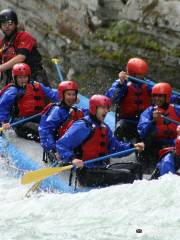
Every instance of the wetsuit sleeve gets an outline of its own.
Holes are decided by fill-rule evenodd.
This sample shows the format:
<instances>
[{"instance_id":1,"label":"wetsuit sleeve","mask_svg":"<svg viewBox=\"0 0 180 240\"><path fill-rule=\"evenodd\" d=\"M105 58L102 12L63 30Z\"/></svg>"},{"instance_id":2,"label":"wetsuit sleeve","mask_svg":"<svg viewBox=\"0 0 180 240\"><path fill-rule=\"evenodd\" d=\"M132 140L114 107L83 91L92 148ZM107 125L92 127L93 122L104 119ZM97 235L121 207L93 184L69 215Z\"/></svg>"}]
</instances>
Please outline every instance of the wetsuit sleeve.
<instances>
[{"instance_id":1,"label":"wetsuit sleeve","mask_svg":"<svg viewBox=\"0 0 180 240\"><path fill-rule=\"evenodd\" d=\"M0 98L0 120L1 124L3 122L8 122L8 120L9 120L12 108L15 103L17 92L16 88L15 87L11 87L5 91Z\"/></svg>"},{"instance_id":2,"label":"wetsuit sleeve","mask_svg":"<svg viewBox=\"0 0 180 240\"><path fill-rule=\"evenodd\" d=\"M55 106L50 109L49 112L42 115L38 130L39 132L41 146L47 151L53 150L56 151L56 136L58 129L61 125L68 117L68 112L61 109L57 106Z\"/></svg>"},{"instance_id":3,"label":"wetsuit sleeve","mask_svg":"<svg viewBox=\"0 0 180 240\"><path fill-rule=\"evenodd\" d=\"M148 108L140 115L140 119L138 124L137 127L138 132L141 138L144 140L148 137L147 136L150 132L154 132L156 130L155 127L155 122L153 120L153 109L154 108L150 107Z\"/></svg>"},{"instance_id":4,"label":"wetsuit sleeve","mask_svg":"<svg viewBox=\"0 0 180 240\"><path fill-rule=\"evenodd\" d=\"M172 94L170 100L170 102L174 104L178 104L179 106L180 102L180 96L175 94Z\"/></svg>"},{"instance_id":5,"label":"wetsuit sleeve","mask_svg":"<svg viewBox=\"0 0 180 240\"><path fill-rule=\"evenodd\" d=\"M58 91L57 89L53 89L49 87L45 87L41 82L42 89L46 96L47 97L52 101L55 102L59 102L60 100L59 96Z\"/></svg>"},{"instance_id":6,"label":"wetsuit sleeve","mask_svg":"<svg viewBox=\"0 0 180 240\"><path fill-rule=\"evenodd\" d=\"M175 111L178 117L180 117L180 105L175 105ZM179 121L180 121L180 120L179 119Z\"/></svg>"},{"instance_id":7,"label":"wetsuit sleeve","mask_svg":"<svg viewBox=\"0 0 180 240\"><path fill-rule=\"evenodd\" d=\"M119 103L119 100L120 102L125 95L126 95L128 90L127 81L123 81L125 82L121 85L121 83L120 85L117 79L112 85L111 88L106 91L105 96L109 97L113 103Z\"/></svg>"},{"instance_id":8,"label":"wetsuit sleeve","mask_svg":"<svg viewBox=\"0 0 180 240\"><path fill-rule=\"evenodd\" d=\"M174 159L172 155L173 154L168 154L166 155L165 155L157 165L157 169L158 168L160 172L160 176L161 176L170 172L174 174L176 173L174 163Z\"/></svg>"},{"instance_id":9,"label":"wetsuit sleeve","mask_svg":"<svg viewBox=\"0 0 180 240\"><path fill-rule=\"evenodd\" d=\"M74 153L74 149L75 149L80 146L89 135L91 131L91 130L86 124L83 120L80 120L73 123L73 124L62 137L56 143L56 148L63 162L71 162L75 157Z\"/></svg>"}]
</instances>

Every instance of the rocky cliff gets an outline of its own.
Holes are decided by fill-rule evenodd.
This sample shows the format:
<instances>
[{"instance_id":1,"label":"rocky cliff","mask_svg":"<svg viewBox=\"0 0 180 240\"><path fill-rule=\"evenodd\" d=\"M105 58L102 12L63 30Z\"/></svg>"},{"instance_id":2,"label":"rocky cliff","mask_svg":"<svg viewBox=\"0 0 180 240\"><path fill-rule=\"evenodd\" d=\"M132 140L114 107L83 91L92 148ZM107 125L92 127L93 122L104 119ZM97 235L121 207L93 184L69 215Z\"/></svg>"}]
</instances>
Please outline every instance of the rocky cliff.
<instances>
[{"instance_id":1,"label":"rocky cliff","mask_svg":"<svg viewBox=\"0 0 180 240\"><path fill-rule=\"evenodd\" d=\"M31 0L27 1L23 0L0 0L0 10L8 7L13 8L18 14L21 23L25 25L26 30L32 33L38 40L44 63L48 70L49 77L55 80L54 69L51 63L51 57L61 57L61 64L65 78L75 78L80 84L82 93L88 95L95 93L103 93L117 76L119 70L124 69L128 59L132 57L143 57L149 64L149 76L156 81L169 81L175 88L180 89L180 76L179 72L180 58L180 2L173 0L103 0Z\"/></svg>"}]
</instances>

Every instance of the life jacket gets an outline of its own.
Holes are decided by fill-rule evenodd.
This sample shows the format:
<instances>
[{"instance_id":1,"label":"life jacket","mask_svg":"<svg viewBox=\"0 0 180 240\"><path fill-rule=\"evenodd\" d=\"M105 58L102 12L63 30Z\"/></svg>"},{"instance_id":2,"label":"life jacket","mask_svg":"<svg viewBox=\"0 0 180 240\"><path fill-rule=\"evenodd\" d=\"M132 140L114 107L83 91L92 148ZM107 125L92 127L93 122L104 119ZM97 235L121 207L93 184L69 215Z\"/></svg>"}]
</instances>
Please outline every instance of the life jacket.
<instances>
[{"instance_id":1,"label":"life jacket","mask_svg":"<svg viewBox=\"0 0 180 240\"><path fill-rule=\"evenodd\" d=\"M160 140L163 139L175 139L177 136L177 130L176 132L177 125L171 122L166 120L161 117L160 119L159 117L155 123L156 129L156 139ZM180 121L180 117L177 116L174 106L170 104L167 110L165 110L161 108L157 109L165 116L167 116L172 119L179 122Z\"/></svg>"},{"instance_id":2,"label":"life jacket","mask_svg":"<svg viewBox=\"0 0 180 240\"><path fill-rule=\"evenodd\" d=\"M42 112L42 116L44 114L47 114L52 107L56 105L59 106L59 103L50 103L48 104L44 107L44 108Z\"/></svg>"},{"instance_id":3,"label":"life jacket","mask_svg":"<svg viewBox=\"0 0 180 240\"><path fill-rule=\"evenodd\" d=\"M42 89L42 86L37 82L32 83L28 83L26 86L25 94L17 101L17 104L19 112L18 116L23 117L30 116L40 112L43 110L46 104L46 97Z\"/></svg>"},{"instance_id":4,"label":"life jacket","mask_svg":"<svg viewBox=\"0 0 180 240\"><path fill-rule=\"evenodd\" d=\"M106 155L108 152L108 146L109 142L108 135L108 130L106 125L102 123L100 127L93 126L92 124L91 128L91 132L92 131L90 135L81 145L81 152L82 156L81 157L83 161L84 161L102 156ZM91 124L90 122L89 124Z\"/></svg>"},{"instance_id":5,"label":"life jacket","mask_svg":"<svg viewBox=\"0 0 180 240\"><path fill-rule=\"evenodd\" d=\"M60 127L58 132L58 136L61 137L65 134L65 133L71 126L74 122L84 117L84 113L81 110L74 107L71 107L70 110L68 118Z\"/></svg>"},{"instance_id":6,"label":"life jacket","mask_svg":"<svg viewBox=\"0 0 180 240\"><path fill-rule=\"evenodd\" d=\"M127 94L122 100L119 106L118 107L118 116L120 119L125 118L130 118L139 117L142 112L148 107L149 107L151 103L151 99L150 94L148 91L147 86L146 84L142 84L140 87L136 87L132 82L128 83L128 90Z\"/></svg>"},{"instance_id":7,"label":"life jacket","mask_svg":"<svg viewBox=\"0 0 180 240\"><path fill-rule=\"evenodd\" d=\"M29 50L29 53L25 60L25 64L26 63L30 66L33 78L35 77L34 74L37 73L42 70L41 56L37 48L37 44L35 39L28 33L24 31L16 31L8 42L5 38L0 41L0 53L1 63L4 63L8 61L17 55L17 48L19 48L19 43L21 46L20 48L24 48ZM12 81L12 78L11 69L7 69L9 70L4 71L2 75L6 82L6 84ZM34 46L33 45L32 49L29 49L29 42L32 41ZM26 38L26 45L23 46L23 39ZM28 38L28 42L27 40Z\"/></svg>"},{"instance_id":8,"label":"life jacket","mask_svg":"<svg viewBox=\"0 0 180 240\"><path fill-rule=\"evenodd\" d=\"M1 52L1 62L4 63L8 61L14 57L16 56L16 52L14 44L14 41L17 35L17 33L15 33L9 41L5 41L5 39L2 39L1 44L0 42Z\"/></svg>"}]
</instances>

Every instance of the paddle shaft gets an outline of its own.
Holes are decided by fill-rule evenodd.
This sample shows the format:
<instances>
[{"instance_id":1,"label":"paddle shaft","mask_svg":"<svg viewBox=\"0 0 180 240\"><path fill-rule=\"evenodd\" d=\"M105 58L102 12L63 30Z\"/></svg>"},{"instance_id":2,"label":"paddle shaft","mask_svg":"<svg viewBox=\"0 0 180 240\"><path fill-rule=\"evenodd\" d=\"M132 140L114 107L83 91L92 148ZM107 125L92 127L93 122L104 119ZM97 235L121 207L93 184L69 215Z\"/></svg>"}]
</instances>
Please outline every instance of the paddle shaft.
<instances>
[{"instance_id":1,"label":"paddle shaft","mask_svg":"<svg viewBox=\"0 0 180 240\"><path fill-rule=\"evenodd\" d=\"M11 124L10 123L10 127L14 127L21 124L29 121L36 118L41 116L41 113L39 113L34 115L33 115L29 117L19 120ZM1 131L5 130L1 127L0 130Z\"/></svg>"},{"instance_id":2,"label":"paddle shaft","mask_svg":"<svg viewBox=\"0 0 180 240\"><path fill-rule=\"evenodd\" d=\"M128 79L131 81L136 81L134 82L146 84L153 87L156 83L152 83L148 82L145 80L139 79L128 75ZM173 89L172 93L178 96L180 96L180 93L174 90Z\"/></svg>"},{"instance_id":3,"label":"paddle shaft","mask_svg":"<svg viewBox=\"0 0 180 240\"><path fill-rule=\"evenodd\" d=\"M52 59L53 64L54 63L57 73L58 77L60 81L61 82L65 81L64 80L61 70L59 63L59 59L54 59L56 58Z\"/></svg>"},{"instance_id":4,"label":"paddle shaft","mask_svg":"<svg viewBox=\"0 0 180 240\"><path fill-rule=\"evenodd\" d=\"M84 162L85 165L88 166L86 165L99 161L107 160L106 159L115 157L120 156L118 157L125 156L127 153L127 155L131 153L135 152L136 149L134 148L133 148L119 152L116 152L111 154L100 157L90 160Z\"/></svg>"},{"instance_id":5,"label":"paddle shaft","mask_svg":"<svg viewBox=\"0 0 180 240\"><path fill-rule=\"evenodd\" d=\"M169 121L177 125L180 125L180 122L177 121L165 116L162 114L161 113L161 117L164 118L164 119Z\"/></svg>"}]
</instances>

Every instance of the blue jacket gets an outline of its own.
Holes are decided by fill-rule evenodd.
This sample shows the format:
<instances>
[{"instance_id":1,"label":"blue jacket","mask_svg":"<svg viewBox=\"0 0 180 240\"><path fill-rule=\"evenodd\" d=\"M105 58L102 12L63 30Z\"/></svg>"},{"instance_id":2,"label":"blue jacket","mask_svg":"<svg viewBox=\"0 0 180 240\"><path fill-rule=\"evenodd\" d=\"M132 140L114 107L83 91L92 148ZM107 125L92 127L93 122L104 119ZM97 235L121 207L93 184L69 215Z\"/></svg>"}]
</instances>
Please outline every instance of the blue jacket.
<instances>
[{"instance_id":1,"label":"blue jacket","mask_svg":"<svg viewBox=\"0 0 180 240\"><path fill-rule=\"evenodd\" d=\"M156 169L157 168L158 168L160 172L160 176L161 176L170 172L174 174L176 173L175 167L175 163L174 154L170 153L167 154L161 158L161 161L157 163Z\"/></svg>"},{"instance_id":2,"label":"blue jacket","mask_svg":"<svg viewBox=\"0 0 180 240\"><path fill-rule=\"evenodd\" d=\"M10 86L0 97L0 122L8 122L11 116L11 112L13 107L18 99L19 98L24 95L24 93L25 89L20 87ZM41 85L43 90L46 96L53 101L59 101L58 92L57 90L52 89L48 87L45 87L42 83Z\"/></svg>"},{"instance_id":3,"label":"blue jacket","mask_svg":"<svg viewBox=\"0 0 180 240\"><path fill-rule=\"evenodd\" d=\"M144 140L148 137L149 133L154 133L156 132L156 128L155 123L153 120L153 114L154 108L155 107L151 106L145 110L140 116L140 118L139 122L137 126L138 132L143 141ZM165 139L161 141L164 142L166 142L170 144L170 145L174 145L174 140L169 139ZM179 105L175 105L175 111L180 118L180 107Z\"/></svg>"},{"instance_id":4,"label":"blue jacket","mask_svg":"<svg viewBox=\"0 0 180 240\"><path fill-rule=\"evenodd\" d=\"M76 157L74 153L74 149L75 149L81 145L89 136L92 130L91 126L90 126L83 120L79 120L74 123L73 124L63 136L58 140L56 144L56 148L61 157L62 162L70 162ZM132 144L128 143L124 143L120 141L119 141L113 136L112 132L108 126L107 125L108 133L109 144L108 149L110 154L116 152L126 150L132 147ZM85 117L89 122L95 126L100 127L100 125L96 122L95 122L89 115ZM97 166L98 163L94 163L90 166Z\"/></svg>"},{"instance_id":5,"label":"blue jacket","mask_svg":"<svg viewBox=\"0 0 180 240\"><path fill-rule=\"evenodd\" d=\"M56 151L56 142L57 132L61 125L69 118L70 112L70 108L63 104L58 104L53 106L50 109L42 115L38 130L39 132L41 146L47 151L53 150Z\"/></svg>"}]
</instances>

